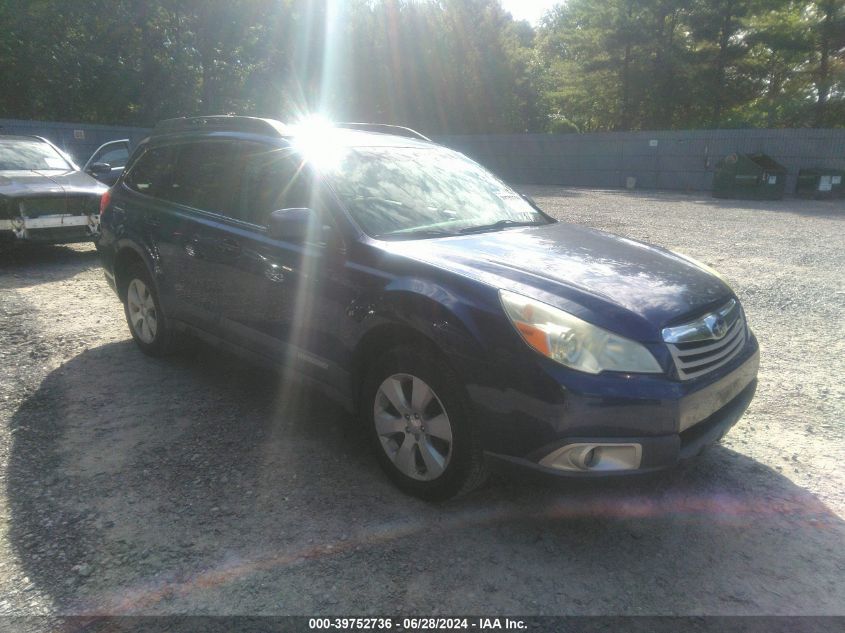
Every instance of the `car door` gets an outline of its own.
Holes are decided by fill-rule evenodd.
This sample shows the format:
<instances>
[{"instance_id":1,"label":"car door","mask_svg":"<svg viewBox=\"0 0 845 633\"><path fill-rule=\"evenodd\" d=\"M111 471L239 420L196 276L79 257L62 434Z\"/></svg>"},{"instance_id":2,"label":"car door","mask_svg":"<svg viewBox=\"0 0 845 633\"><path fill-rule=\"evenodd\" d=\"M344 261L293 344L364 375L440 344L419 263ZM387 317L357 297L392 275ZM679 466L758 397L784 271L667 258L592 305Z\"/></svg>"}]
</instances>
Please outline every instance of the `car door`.
<instances>
[{"instance_id":1,"label":"car door","mask_svg":"<svg viewBox=\"0 0 845 633\"><path fill-rule=\"evenodd\" d=\"M139 195L129 197L125 202L127 218L133 231L148 248L156 268L156 279L165 309L169 316L209 332L216 332L219 316L216 284L220 274L220 261L226 257L220 250L215 227L219 222L217 215L201 207L217 197L221 200L226 194L226 183L217 177L221 168L231 157L234 146L230 140L216 141L197 141L172 143L147 149L124 180L125 185Z\"/></svg>"},{"instance_id":2,"label":"car door","mask_svg":"<svg viewBox=\"0 0 845 633\"><path fill-rule=\"evenodd\" d=\"M316 181L302 161L289 150L244 143L239 164L238 198L221 237L231 249L218 281L221 313L220 328L226 338L235 343L328 383L346 383L338 361L342 345L334 327L342 319L350 294L345 274L343 242L328 204ZM270 215L275 209L311 207L318 214L321 230L313 240L300 244L272 238L266 229Z\"/></svg>"},{"instance_id":3,"label":"car door","mask_svg":"<svg viewBox=\"0 0 845 633\"><path fill-rule=\"evenodd\" d=\"M179 145L168 197L170 208L160 230L160 242L166 250L161 254L169 260L170 268L168 274L184 320L214 334L220 334L220 318L226 305L239 300L237 293L222 281L230 275L230 263L240 256L238 241L231 233L231 211L235 206L240 146L234 138L206 138Z\"/></svg>"},{"instance_id":4,"label":"car door","mask_svg":"<svg viewBox=\"0 0 845 633\"><path fill-rule=\"evenodd\" d=\"M111 186L117 181L124 169L129 157L129 139L123 139L108 142L100 146L92 155L83 167L83 171L105 184Z\"/></svg>"}]
</instances>

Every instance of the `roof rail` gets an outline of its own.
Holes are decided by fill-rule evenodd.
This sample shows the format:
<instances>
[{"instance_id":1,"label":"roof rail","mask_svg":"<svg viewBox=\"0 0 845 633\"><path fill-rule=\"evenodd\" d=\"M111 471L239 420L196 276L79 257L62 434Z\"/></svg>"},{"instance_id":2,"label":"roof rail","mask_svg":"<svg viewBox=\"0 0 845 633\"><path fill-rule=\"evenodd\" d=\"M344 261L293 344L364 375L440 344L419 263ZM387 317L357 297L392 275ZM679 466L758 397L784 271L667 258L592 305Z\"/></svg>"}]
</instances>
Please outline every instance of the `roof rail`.
<instances>
[{"instance_id":1,"label":"roof rail","mask_svg":"<svg viewBox=\"0 0 845 633\"><path fill-rule=\"evenodd\" d=\"M408 127L388 124L374 123L344 122L338 122L334 123L334 127L353 129L371 132L381 133L416 138L431 142L431 139L416 131Z\"/></svg>"},{"instance_id":2,"label":"roof rail","mask_svg":"<svg viewBox=\"0 0 845 633\"><path fill-rule=\"evenodd\" d=\"M164 120L156 124L152 132L153 135L182 131L199 130L205 130L236 131L240 132L279 136L285 135L285 126L280 122L269 119L230 115L210 115L212 116L189 117L183 117Z\"/></svg>"}]
</instances>

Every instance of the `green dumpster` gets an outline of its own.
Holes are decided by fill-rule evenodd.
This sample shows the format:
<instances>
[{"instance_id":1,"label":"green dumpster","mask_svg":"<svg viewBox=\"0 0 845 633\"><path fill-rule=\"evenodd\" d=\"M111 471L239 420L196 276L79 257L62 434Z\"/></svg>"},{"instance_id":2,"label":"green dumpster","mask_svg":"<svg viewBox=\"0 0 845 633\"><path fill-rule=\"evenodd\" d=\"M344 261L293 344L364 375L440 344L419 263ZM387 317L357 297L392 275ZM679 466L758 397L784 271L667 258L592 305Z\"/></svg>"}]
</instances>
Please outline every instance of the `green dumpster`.
<instances>
[{"instance_id":1,"label":"green dumpster","mask_svg":"<svg viewBox=\"0 0 845 633\"><path fill-rule=\"evenodd\" d=\"M822 168L800 169L795 190L796 195L804 197L822 198L845 197L845 170L841 170Z\"/></svg>"},{"instance_id":2,"label":"green dumpster","mask_svg":"<svg viewBox=\"0 0 845 633\"><path fill-rule=\"evenodd\" d=\"M717 163L714 176L712 193L714 197L745 199L781 199L784 193L786 181L786 168L767 155L759 153L755 154L734 154L729 155Z\"/></svg>"}]
</instances>

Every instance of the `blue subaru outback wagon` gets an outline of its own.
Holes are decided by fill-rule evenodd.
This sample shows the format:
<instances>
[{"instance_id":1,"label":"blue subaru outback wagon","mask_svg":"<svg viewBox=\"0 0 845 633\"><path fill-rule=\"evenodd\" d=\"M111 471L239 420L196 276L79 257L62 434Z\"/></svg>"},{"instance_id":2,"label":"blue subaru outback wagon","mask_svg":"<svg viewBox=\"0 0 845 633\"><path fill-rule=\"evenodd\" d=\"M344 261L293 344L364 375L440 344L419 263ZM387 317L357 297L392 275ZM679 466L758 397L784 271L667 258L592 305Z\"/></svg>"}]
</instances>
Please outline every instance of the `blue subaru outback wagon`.
<instances>
[{"instance_id":1,"label":"blue subaru outback wagon","mask_svg":"<svg viewBox=\"0 0 845 633\"><path fill-rule=\"evenodd\" d=\"M144 353L164 355L187 333L310 379L360 414L384 471L403 490L426 499L443 499L477 487L495 460L559 476L590 477L645 472L669 467L721 438L745 411L755 391L759 348L737 297L716 271L687 257L643 243L556 220L474 162L405 128L307 123L292 127L272 120L227 116L165 120L135 150L123 174L102 200L99 249L106 276L123 303L131 335Z\"/></svg>"}]
</instances>

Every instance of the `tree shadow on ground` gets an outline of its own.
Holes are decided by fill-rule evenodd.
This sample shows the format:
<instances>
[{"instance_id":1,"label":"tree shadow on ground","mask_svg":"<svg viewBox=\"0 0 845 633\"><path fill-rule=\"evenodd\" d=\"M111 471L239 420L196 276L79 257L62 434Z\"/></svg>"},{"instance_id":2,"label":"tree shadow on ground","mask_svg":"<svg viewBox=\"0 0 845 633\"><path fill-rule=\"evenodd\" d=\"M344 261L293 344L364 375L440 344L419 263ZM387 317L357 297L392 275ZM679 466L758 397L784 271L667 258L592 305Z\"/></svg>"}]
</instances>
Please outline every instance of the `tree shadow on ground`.
<instances>
[{"instance_id":1,"label":"tree shadow on ground","mask_svg":"<svg viewBox=\"0 0 845 633\"><path fill-rule=\"evenodd\" d=\"M59 613L325 614L402 613L641 614L770 614L837 613L845 602L841 580L845 525L824 503L771 469L720 446L659 478L549 485L498 479L472 496L436 506L399 494L381 475L359 428L342 409L318 393L208 348L163 360L144 357L128 340L85 351L52 373L18 407L10 421L13 437L7 481L11 509L10 538L28 578L53 600Z\"/></svg>"},{"instance_id":2,"label":"tree shadow on ground","mask_svg":"<svg viewBox=\"0 0 845 633\"><path fill-rule=\"evenodd\" d=\"M32 244L30 245L17 245L11 248L3 247L0 251L0 275L7 287L20 288L30 287L41 283L52 282L72 277L79 273L99 266L98 254L93 245L82 244L76 245L50 245Z\"/></svg>"}]
</instances>

